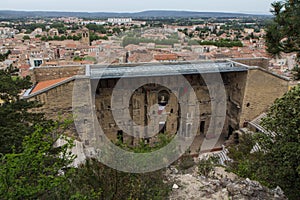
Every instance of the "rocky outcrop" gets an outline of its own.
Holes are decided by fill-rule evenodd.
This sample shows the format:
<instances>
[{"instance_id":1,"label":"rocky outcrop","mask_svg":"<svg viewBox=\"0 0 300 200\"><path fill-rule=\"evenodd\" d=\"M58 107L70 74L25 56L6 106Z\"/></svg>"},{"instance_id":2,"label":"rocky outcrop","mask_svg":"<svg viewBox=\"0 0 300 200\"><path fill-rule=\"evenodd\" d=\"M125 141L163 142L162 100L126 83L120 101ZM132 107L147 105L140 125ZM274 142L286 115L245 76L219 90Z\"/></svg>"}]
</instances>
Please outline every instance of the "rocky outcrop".
<instances>
[{"instance_id":1,"label":"rocky outcrop","mask_svg":"<svg viewBox=\"0 0 300 200\"><path fill-rule=\"evenodd\" d=\"M222 199L231 200L269 200L273 199L276 200L280 200L287 199L284 194L282 190L278 187L273 190L267 188L263 186L259 183L255 181L248 179L241 179L232 173L228 173L222 168L217 167L214 171L209 177L199 176L197 174L197 168L195 168L191 174L179 174L174 168L170 170L168 175L170 180L174 183L171 194L169 199L174 200L187 200L185 199L194 200L218 200Z\"/></svg>"}]
</instances>

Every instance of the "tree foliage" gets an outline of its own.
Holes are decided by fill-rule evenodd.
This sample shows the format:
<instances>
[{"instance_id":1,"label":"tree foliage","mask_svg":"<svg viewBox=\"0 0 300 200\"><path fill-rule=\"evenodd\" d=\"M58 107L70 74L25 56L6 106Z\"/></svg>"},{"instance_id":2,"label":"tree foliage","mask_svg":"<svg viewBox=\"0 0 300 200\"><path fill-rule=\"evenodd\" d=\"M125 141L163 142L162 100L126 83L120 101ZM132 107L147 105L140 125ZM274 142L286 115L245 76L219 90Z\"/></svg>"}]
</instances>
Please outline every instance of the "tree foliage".
<instances>
[{"instance_id":1,"label":"tree foliage","mask_svg":"<svg viewBox=\"0 0 300 200\"><path fill-rule=\"evenodd\" d=\"M202 45L214 45L218 47L230 47L228 48L235 47L243 47L243 46L242 42L237 40L233 41L232 40L220 39L222 40L212 41L200 41L199 44Z\"/></svg>"},{"instance_id":2,"label":"tree foliage","mask_svg":"<svg viewBox=\"0 0 300 200\"><path fill-rule=\"evenodd\" d=\"M207 176L205 177L209 176L209 175L213 170L216 165L217 167L218 159L219 158L211 156L213 157L211 157L205 158L200 160L198 164L197 163L198 167L198 174L201 176Z\"/></svg>"},{"instance_id":3,"label":"tree foliage","mask_svg":"<svg viewBox=\"0 0 300 200\"><path fill-rule=\"evenodd\" d=\"M94 159L88 159L85 164L79 167L76 171L77 177L74 178L73 181L76 185L83 185L88 191L92 190L93 191L101 189L101 194L95 199L106 199L110 200L125 199L167 199L170 188L170 185L166 184L165 170L163 169L158 171L147 173L140 174L128 173L121 172L106 166Z\"/></svg>"},{"instance_id":4,"label":"tree foliage","mask_svg":"<svg viewBox=\"0 0 300 200\"><path fill-rule=\"evenodd\" d=\"M37 127L33 134L25 137L22 146L22 151L19 153L12 152L1 157L0 174L0 197L6 199L46 199L60 197L68 187L68 181L62 173L66 173L69 164L73 161L74 157L68 150L73 143L69 142L60 147L55 147L54 144L58 138L54 139L53 135L57 128L52 128L46 129L42 127Z\"/></svg>"},{"instance_id":5,"label":"tree foliage","mask_svg":"<svg viewBox=\"0 0 300 200\"><path fill-rule=\"evenodd\" d=\"M71 166L75 156L70 153L70 148L73 147L73 141L63 135L71 122L65 123L61 123L43 120L43 114L30 112L31 108L36 108L38 102L30 101L26 101L19 96L22 90L31 87L30 78L20 78L16 76L17 70L11 67L9 69L0 71L0 97L4 102L0 109L0 145L1 150L0 155L0 199L91 199L167 199L170 186L165 181L165 169L154 172L141 174L135 174L120 172L103 165L94 159L89 159L77 168ZM148 146L142 146L131 149L136 152L146 152L150 150ZM169 140L165 137L161 137L156 147L167 144ZM62 138L67 142L62 146L57 146L57 141Z\"/></svg>"},{"instance_id":6,"label":"tree foliage","mask_svg":"<svg viewBox=\"0 0 300 200\"><path fill-rule=\"evenodd\" d=\"M262 133L250 136L247 136L247 140L241 140L239 145L232 148L231 147L229 156L235 161L231 164L230 169L244 177L255 179L270 187L275 187L278 185L284 190L286 195L291 199L299 199L300 195L300 85L285 94L282 98L276 100L274 104L270 109L266 118L264 118L262 124L267 131L274 132L276 136L268 135ZM250 150L256 142L261 148L260 152L250 153Z\"/></svg>"},{"instance_id":7,"label":"tree foliage","mask_svg":"<svg viewBox=\"0 0 300 200\"><path fill-rule=\"evenodd\" d=\"M0 62L2 62L6 59L8 58L8 57L11 53L11 51L9 50L4 54L0 54Z\"/></svg>"},{"instance_id":8,"label":"tree foliage","mask_svg":"<svg viewBox=\"0 0 300 200\"><path fill-rule=\"evenodd\" d=\"M28 35L24 35L26 36L23 36L23 40L30 40L30 37Z\"/></svg>"},{"instance_id":9,"label":"tree foliage","mask_svg":"<svg viewBox=\"0 0 300 200\"><path fill-rule=\"evenodd\" d=\"M93 32L90 32L89 38L90 40L90 42L97 40L108 40L108 38L109 37L105 36L102 37L98 35Z\"/></svg>"},{"instance_id":10,"label":"tree foliage","mask_svg":"<svg viewBox=\"0 0 300 200\"><path fill-rule=\"evenodd\" d=\"M82 182L80 186L73 184L75 178L82 178L76 176L74 167L69 167L75 157L68 151L72 146L72 140L62 136L70 123L60 123L51 121L45 119L42 113L33 112L33 109L40 105L37 101L27 101L19 97L23 90L31 87L30 77L22 78L17 76L18 70L11 66L5 70L0 70L0 97L3 102L0 108L0 199L97 199L101 191L99 187L98 190L82 190L80 187L90 183ZM60 137L67 141L65 145L58 147L55 144ZM90 188L88 186L83 188Z\"/></svg>"},{"instance_id":11,"label":"tree foliage","mask_svg":"<svg viewBox=\"0 0 300 200\"><path fill-rule=\"evenodd\" d=\"M26 34L29 34L37 28L41 28L42 30L46 30L46 24L42 23L44 24L40 23L32 23L28 24L24 22L16 25L14 25L16 28L17 29L21 32L23 28L24 29L26 30Z\"/></svg>"},{"instance_id":12,"label":"tree foliage","mask_svg":"<svg viewBox=\"0 0 300 200\"><path fill-rule=\"evenodd\" d=\"M32 84L29 77L22 78L17 76L18 70L11 66L5 70L0 70L0 99L3 101L0 107L0 153L12 153L12 146L17 153L21 150L21 146L24 136L30 135L34 130L34 126L37 124L46 124L50 121L45 120L43 114L39 113L30 112L30 110L39 106L40 104L35 101L27 101L21 98L20 99L20 94L26 89L30 88Z\"/></svg>"},{"instance_id":13,"label":"tree foliage","mask_svg":"<svg viewBox=\"0 0 300 200\"><path fill-rule=\"evenodd\" d=\"M166 183L165 171L164 169L153 172L140 174L128 173L121 172L106 166L94 159L88 159L77 168L70 166L75 156L68 151L73 145L72 141L64 137L68 142L64 145L60 147L53 146L59 137L61 138L64 131L57 125L47 129L41 127L37 127L36 131L30 136L25 137L23 144L23 152L6 154L1 158L0 173L0 198L3 199L109 199L113 200L118 199L166 199L170 190L170 185ZM138 147L139 153L142 147Z\"/></svg>"},{"instance_id":14,"label":"tree foliage","mask_svg":"<svg viewBox=\"0 0 300 200\"><path fill-rule=\"evenodd\" d=\"M288 53L293 52L297 53L297 62L299 65L300 53L300 1L296 0L288 0L284 1L277 1L271 4L273 9L271 11L274 16L273 23L268 26L267 30L266 39L267 51L271 54L275 56L280 56L280 52Z\"/></svg>"},{"instance_id":15,"label":"tree foliage","mask_svg":"<svg viewBox=\"0 0 300 200\"><path fill-rule=\"evenodd\" d=\"M44 41L51 41L55 40L57 41L72 40L77 41L81 39L82 38L80 34L76 35L72 35L72 36L70 35L66 37L65 35L57 36L52 36L54 37L48 36L49 37L43 36L41 38L41 40Z\"/></svg>"},{"instance_id":16,"label":"tree foliage","mask_svg":"<svg viewBox=\"0 0 300 200\"><path fill-rule=\"evenodd\" d=\"M102 34L106 34L107 32L106 28L102 25L92 24L87 24L86 27L87 28L91 31L97 32Z\"/></svg>"}]
</instances>

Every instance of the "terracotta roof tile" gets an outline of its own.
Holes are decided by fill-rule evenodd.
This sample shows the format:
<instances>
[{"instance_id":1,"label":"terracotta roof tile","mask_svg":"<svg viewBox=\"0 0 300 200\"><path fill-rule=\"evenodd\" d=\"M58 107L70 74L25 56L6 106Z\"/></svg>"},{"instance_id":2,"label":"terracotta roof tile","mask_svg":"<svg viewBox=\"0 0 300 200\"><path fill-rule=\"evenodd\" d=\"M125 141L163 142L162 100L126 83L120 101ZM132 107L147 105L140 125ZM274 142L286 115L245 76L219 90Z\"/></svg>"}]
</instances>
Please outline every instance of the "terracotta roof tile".
<instances>
[{"instance_id":1,"label":"terracotta roof tile","mask_svg":"<svg viewBox=\"0 0 300 200\"><path fill-rule=\"evenodd\" d=\"M63 78L62 78L51 80L39 82L34 88L31 92L31 94L35 93L39 91L50 87L65 80L69 78L70 77L65 77Z\"/></svg>"},{"instance_id":2,"label":"terracotta roof tile","mask_svg":"<svg viewBox=\"0 0 300 200\"><path fill-rule=\"evenodd\" d=\"M29 69L30 67L30 65L29 65L24 64L18 67L20 69Z\"/></svg>"},{"instance_id":3,"label":"terracotta roof tile","mask_svg":"<svg viewBox=\"0 0 300 200\"><path fill-rule=\"evenodd\" d=\"M157 60L177 60L178 58L179 57L175 54L156 54L158 55L154 55L154 59Z\"/></svg>"}]
</instances>

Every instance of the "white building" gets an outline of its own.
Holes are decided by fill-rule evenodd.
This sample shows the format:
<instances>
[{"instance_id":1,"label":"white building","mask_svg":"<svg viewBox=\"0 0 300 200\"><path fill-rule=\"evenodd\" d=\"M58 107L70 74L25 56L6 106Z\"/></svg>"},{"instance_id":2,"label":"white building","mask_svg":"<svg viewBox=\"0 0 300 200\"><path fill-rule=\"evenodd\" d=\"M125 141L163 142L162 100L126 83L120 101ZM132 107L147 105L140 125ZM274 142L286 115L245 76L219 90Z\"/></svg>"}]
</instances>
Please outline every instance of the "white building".
<instances>
[{"instance_id":1,"label":"white building","mask_svg":"<svg viewBox=\"0 0 300 200\"><path fill-rule=\"evenodd\" d=\"M123 24L130 23L132 22L132 18L108 18L108 23L116 24L120 24L125 23Z\"/></svg>"},{"instance_id":2,"label":"white building","mask_svg":"<svg viewBox=\"0 0 300 200\"><path fill-rule=\"evenodd\" d=\"M0 37L1 39L8 38L13 38L19 31L15 29L7 27L0 27Z\"/></svg>"}]
</instances>

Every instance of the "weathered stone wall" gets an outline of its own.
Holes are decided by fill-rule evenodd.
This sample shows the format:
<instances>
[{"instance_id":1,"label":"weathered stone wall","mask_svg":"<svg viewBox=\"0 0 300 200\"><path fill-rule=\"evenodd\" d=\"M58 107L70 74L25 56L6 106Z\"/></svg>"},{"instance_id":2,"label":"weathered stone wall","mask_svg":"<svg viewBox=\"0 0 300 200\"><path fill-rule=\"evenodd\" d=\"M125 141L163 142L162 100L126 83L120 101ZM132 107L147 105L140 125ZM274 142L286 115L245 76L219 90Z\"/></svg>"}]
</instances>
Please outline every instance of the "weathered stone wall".
<instances>
[{"instance_id":1,"label":"weathered stone wall","mask_svg":"<svg viewBox=\"0 0 300 200\"><path fill-rule=\"evenodd\" d=\"M273 103L276 99L281 97L284 93L288 91L288 85L289 81L288 80L277 75L275 75L263 69L259 68L253 68L248 71L248 74L246 84L245 94L243 103L242 108L242 115L240 121L241 128L245 122L251 121L262 113L267 111L267 110Z\"/></svg>"},{"instance_id":2,"label":"weathered stone wall","mask_svg":"<svg viewBox=\"0 0 300 200\"><path fill-rule=\"evenodd\" d=\"M90 105L91 101L91 86L89 78L79 78L60 85L56 87L45 91L45 92L29 97L29 100L36 100L42 103L42 106L34 110L40 112L45 113L47 118L50 119L62 121L63 120L72 120L77 123L75 128L75 123L71 124L70 127L66 133L67 135L71 134L75 136L81 135L81 139L83 140L84 144L88 144L91 142L89 133L93 133L94 129L93 125L94 123L94 119L91 119L91 115L93 106ZM76 91L77 95L73 96L74 87L77 87Z\"/></svg>"},{"instance_id":3,"label":"weathered stone wall","mask_svg":"<svg viewBox=\"0 0 300 200\"><path fill-rule=\"evenodd\" d=\"M34 68L34 70L31 70L31 75L33 83L34 82L39 82L49 80L57 79L67 77L71 77L77 75L84 75L85 73L85 66L69 66L57 67L53 66L55 67L42 67Z\"/></svg>"},{"instance_id":4,"label":"weathered stone wall","mask_svg":"<svg viewBox=\"0 0 300 200\"><path fill-rule=\"evenodd\" d=\"M247 72L242 72L237 73L230 73L222 74L222 76L226 90L227 96L227 119L224 128L228 134L226 135L231 134L231 130L228 129L233 129L235 130L239 128L239 124L241 115L241 110L244 98L246 84L247 76Z\"/></svg>"},{"instance_id":5,"label":"weathered stone wall","mask_svg":"<svg viewBox=\"0 0 300 200\"><path fill-rule=\"evenodd\" d=\"M182 121L182 130L183 134L188 134L191 128L197 128L197 135L204 136L207 132L210 125L212 110L211 106L213 101L218 101L218 99L211 99L208 89L203 79L200 75L187 75L185 76L195 92L197 98L196 102L192 102L190 97L191 91L186 90L183 85L178 85L177 76L157 77L154 78L161 79L170 85L176 91L177 95L184 95L184 105L189 105L184 115L181 115L182 109L179 105L176 96L170 92L167 88L155 84L145 85L134 92L128 106L122 109L129 109L132 119L137 125L146 126L153 119L155 126L157 126L164 121L163 118L167 117L164 130L161 130L172 135L177 133L179 128L179 121ZM136 144L139 140L140 134L147 135L147 133L143 133L130 123L128 119L123 119L116 122L113 117L111 109L111 97L113 89L119 79L108 79L100 81L97 88L95 104L97 112L97 116L102 127L107 136L112 140L117 140L117 137L121 130L118 125L123 125L130 126L136 137L128 136L122 132L123 136L123 141L129 144ZM232 72L228 73L222 73L226 92L226 96L227 108L225 125L223 129L223 137L228 135L229 126L235 129L239 128L239 124L247 75L247 72ZM170 95L168 103L162 113L159 113L158 110L152 110L154 105L159 103L158 96L161 91L168 91ZM135 78L124 81L123 86L126 90L132 84L138 84L143 78ZM195 127L191 119L196 117L198 118L200 127ZM200 111L199 116L195 116L195 110L194 106L199 106ZM115 98L123 103L123 96ZM149 130L157 129L159 127L150 127ZM155 138L150 138L150 142L155 142ZM124 111L120 110L120 114ZM150 120L150 113L152 117ZM215 126L220 125L216 123Z\"/></svg>"},{"instance_id":6,"label":"weathered stone wall","mask_svg":"<svg viewBox=\"0 0 300 200\"><path fill-rule=\"evenodd\" d=\"M72 96L74 81L71 81L64 84L58 86L52 89L45 91L45 92L35 96L29 99L33 99L37 100L43 104L43 106L37 109L40 111L44 113L51 119L56 119L60 116L66 117L71 114L72 114Z\"/></svg>"},{"instance_id":7,"label":"weathered stone wall","mask_svg":"<svg viewBox=\"0 0 300 200\"><path fill-rule=\"evenodd\" d=\"M269 59L267 58L244 58L246 59L242 58L238 58L236 59L231 59L236 62L237 62L250 66L256 66L261 67L265 69L267 69L269 65Z\"/></svg>"}]
</instances>

